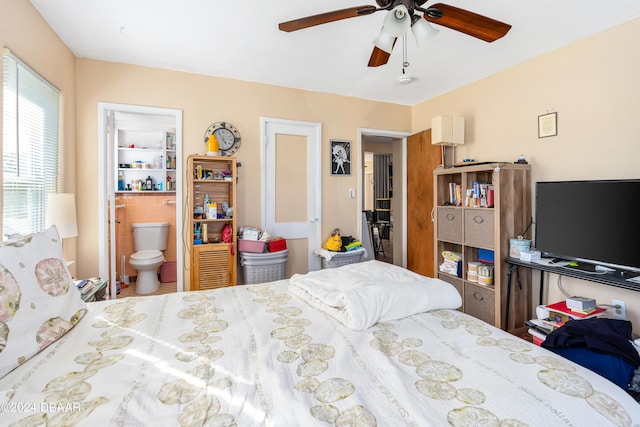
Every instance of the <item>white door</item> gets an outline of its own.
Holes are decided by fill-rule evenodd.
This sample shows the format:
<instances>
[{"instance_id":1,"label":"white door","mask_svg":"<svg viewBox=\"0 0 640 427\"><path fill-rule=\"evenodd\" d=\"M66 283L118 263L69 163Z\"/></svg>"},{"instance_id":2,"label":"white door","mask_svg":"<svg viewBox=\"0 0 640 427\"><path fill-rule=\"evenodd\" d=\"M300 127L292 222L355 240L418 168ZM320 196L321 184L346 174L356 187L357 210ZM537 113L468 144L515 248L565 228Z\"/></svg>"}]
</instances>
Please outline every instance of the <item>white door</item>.
<instances>
[{"instance_id":1,"label":"white door","mask_svg":"<svg viewBox=\"0 0 640 427\"><path fill-rule=\"evenodd\" d=\"M263 183L262 194L263 228L272 235L286 238L289 251L288 269L290 273L300 273L320 269L320 259L312 254L315 249L321 247L321 127L319 123L304 122L266 118L261 118L262 135Z\"/></svg>"}]
</instances>

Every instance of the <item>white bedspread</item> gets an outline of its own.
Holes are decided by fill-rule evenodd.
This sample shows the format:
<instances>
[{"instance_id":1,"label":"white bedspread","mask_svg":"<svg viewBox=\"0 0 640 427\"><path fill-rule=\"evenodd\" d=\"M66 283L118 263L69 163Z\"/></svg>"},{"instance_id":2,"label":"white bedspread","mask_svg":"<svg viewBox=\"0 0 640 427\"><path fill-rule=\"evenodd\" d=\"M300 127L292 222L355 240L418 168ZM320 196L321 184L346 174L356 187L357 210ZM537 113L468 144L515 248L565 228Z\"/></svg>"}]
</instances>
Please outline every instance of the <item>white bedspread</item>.
<instances>
[{"instance_id":1,"label":"white bedspread","mask_svg":"<svg viewBox=\"0 0 640 427\"><path fill-rule=\"evenodd\" d=\"M592 372L464 314L451 310L436 310L395 321L381 322L364 331L353 331L287 292L288 280L275 283L91 303L87 314L68 334L0 380L0 425L158 426L415 426L524 425L535 426L631 426L640 424L640 406L622 390Z\"/></svg>"},{"instance_id":2,"label":"white bedspread","mask_svg":"<svg viewBox=\"0 0 640 427\"><path fill-rule=\"evenodd\" d=\"M452 285L439 279L428 278L399 267L378 261L373 260L365 262L346 265L339 268L314 271L304 275L294 275L290 280L289 291L314 307L326 312L352 330L365 330L378 322L399 319L418 313L436 309L458 309L462 303L460 295Z\"/></svg>"}]
</instances>

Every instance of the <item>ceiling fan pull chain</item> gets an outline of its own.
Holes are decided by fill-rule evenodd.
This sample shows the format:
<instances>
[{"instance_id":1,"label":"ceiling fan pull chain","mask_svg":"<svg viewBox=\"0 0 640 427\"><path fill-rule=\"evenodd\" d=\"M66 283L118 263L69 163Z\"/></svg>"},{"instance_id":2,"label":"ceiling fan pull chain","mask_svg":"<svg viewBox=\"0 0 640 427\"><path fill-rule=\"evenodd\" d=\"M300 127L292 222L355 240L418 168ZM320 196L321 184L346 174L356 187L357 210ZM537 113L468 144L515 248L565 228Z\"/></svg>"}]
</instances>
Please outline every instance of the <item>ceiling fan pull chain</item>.
<instances>
[{"instance_id":1,"label":"ceiling fan pull chain","mask_svg":"<svg viewBox=\"0 0 640 427\"><path fill-rule=\"evenodd\" d=\"M405 68L406 68L410 65L407 58L407 34L403 35L403 67L402 71L404 75L405 72Z\"/></svg>"}]
</instances>

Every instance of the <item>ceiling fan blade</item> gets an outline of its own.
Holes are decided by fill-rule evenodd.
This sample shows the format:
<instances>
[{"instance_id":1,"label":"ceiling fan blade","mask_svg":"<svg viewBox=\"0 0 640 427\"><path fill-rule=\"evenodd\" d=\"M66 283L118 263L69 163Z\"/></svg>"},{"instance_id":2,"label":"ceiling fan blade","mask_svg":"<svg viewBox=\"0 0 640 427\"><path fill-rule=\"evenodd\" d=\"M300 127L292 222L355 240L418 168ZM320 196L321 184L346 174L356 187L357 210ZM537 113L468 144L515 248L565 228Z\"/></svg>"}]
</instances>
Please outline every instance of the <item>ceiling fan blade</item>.
<instances>
[{"instance_id":1,"label":"ceiling fan blade","mask_svg":"<svg viewBox=\"0 0 640 427\"><path fill-rule=\"evenodd\" d=\"M390 54L374 46L368 65L370 67L377 67L385 64L389 61Z\"/></svg>"},{"instance_id":2,"label":"ceiling fan blade","mask_svg":"<svg viewBox=\"0 0 640 427\"><path fill-rule=\"evenodd\" d=\"M461 32L488 42L492 42L504 36L511 29L511 25L483 16L467 10L444 4L434 4L427 9L427 13L424 13L424 17L427 21L441 25ZM437 13L438 10L442 13Z\"/></svg>"},{"instance_id":3,"label":"ceiling fan blade","mask_svg":"<svg viewBox=\"0 0 640 427\"><path fill-rule=\"evenodd\" d=\"M377 67L386 64L390 58L390 54L374 45L374 47L368 65L370 67ZM392 48L394 47L397 40L397 38L394 38Z\"/></svg>"},{"instance_id":4,"label":"ceiling fan blade","mask_svg":"<svg viewBox=\"0 0 640 427\"><path fill-rule=\"evenodd\" d=\"M377 11L376 7L369 5L364 5L320 14L297 19L278 24L281 31L290 32L339 20L361 16L367 15Z\"/></svg>"}]
</instances>

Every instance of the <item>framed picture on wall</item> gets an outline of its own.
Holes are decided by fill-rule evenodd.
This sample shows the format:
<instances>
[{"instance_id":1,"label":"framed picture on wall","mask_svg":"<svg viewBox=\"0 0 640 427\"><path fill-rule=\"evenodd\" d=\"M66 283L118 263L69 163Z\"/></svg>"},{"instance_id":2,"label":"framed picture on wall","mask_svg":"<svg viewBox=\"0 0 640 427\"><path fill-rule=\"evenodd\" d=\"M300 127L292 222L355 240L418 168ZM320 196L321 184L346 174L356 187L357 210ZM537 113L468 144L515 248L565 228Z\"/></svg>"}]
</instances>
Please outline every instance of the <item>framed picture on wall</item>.
<instances>
[{"instance_id":1,"label":"framed picture on wall","mask_svg":"<svg viewBox=\"0 0 640 427\"><path fill-rule=\"evenodd\" d=\"M557 135L557 112L553 112L538 116L538 137L541 138L549 137Z\"/></svg>"},{"instance_id":2,"label":"framed picture on wall","mask_svg":"<svg viewBox=\"0 0 640 427\"><path fill-rule=\"evenodd\" d=\"M343 140L331 140L331 175L347 176L351 176L351 141Z\"/></svg>"}]
</instances>

